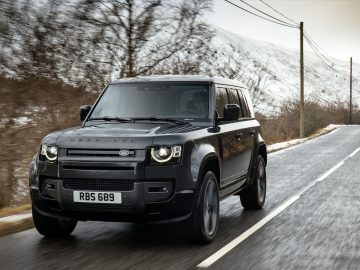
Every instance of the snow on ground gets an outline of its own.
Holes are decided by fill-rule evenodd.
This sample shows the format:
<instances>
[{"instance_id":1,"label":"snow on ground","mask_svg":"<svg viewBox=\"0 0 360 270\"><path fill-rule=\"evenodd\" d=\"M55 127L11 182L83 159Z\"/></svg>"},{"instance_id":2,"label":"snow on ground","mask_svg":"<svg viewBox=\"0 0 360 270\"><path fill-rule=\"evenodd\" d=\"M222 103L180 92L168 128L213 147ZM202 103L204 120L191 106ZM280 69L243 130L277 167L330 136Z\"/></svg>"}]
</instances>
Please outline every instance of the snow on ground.
<instances>
[{"instance_id":1,"label":"snow on ground","mask_svg":"<svg viewBox=\"0 0 360 270\"><path fill-rule=\"evenodd\" d=\"M311 136L306 138L300 139L296 139L283 142L277 143L270 145L267 146L267 150L269 154L270 153L289 148L289 147L300 144L301 143L328 133L340 127L345 125L339 125L331 124L326 127L320 130Z\"/></svg>"},{"instance_id":2,"label":"snow on ground","mask_svg":"<svg viewBox=\"0 0 360 270\"><path fill-rule=\"evenodd\" d=\"M27 212L12 215L0 218L0 224L3 223L12 223L24 220L24 219L28 219L28 218L32 217L31 211L25 211Z\"/></svg>"},{"instance_id":3,"label":"snow on ground","mask_svg":"<svg viewBox=\"0 0 360 270\"><path fill-rule=\"evenodd\" d=\"M215 27L216 35L214 40L215 44L220 45L232 44L248 52L250 57L246 61L245 66L250 65L257 62L267 67L275 76L275 78L268 80L265 89L265 93L273 99L273 104L278 107L285 99L299 99L299 76L300 72L299 65L299 51L297 50L286 48L273 44L244 37L217 27ZM314 98L324 103L338 101L338 100L345 101L349 100L349 63L332 58L331 59L336 65L336 72L321 62L321 61L315 54L310 51L305 51L305 99ZM353 82L354 96L354 100L360 101L360 85L359 81L355 79ZM354 64L353 69L354 77L356 78L356 74L360 74L360 64ZM248 72L253 72L249 69Z\"/></svg>"},{"instance_id":4,"label":"snow on ground","mask_svg":"<svg viewBox=\"0 0 360 270\"><path fill-rule=\"evenodd\" d=\"M31 122L32 121L29 117L25 116L19 116L21 117L17 117L12 119L17 127L24 126Z\"/></svg>"}]
</instances>

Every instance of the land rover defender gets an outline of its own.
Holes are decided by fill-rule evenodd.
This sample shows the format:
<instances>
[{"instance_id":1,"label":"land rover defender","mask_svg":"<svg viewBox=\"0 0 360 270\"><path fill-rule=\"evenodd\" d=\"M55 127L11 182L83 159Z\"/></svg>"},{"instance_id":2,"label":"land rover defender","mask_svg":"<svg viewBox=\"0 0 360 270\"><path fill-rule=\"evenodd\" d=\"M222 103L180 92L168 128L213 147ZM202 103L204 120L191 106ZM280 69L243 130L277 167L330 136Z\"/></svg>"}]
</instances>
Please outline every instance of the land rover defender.
<instances>
[{"instance_id":1,"label":"land rover defender","mask_svg":"<svg viewBox=\"0 0 360 270\"><path fill-rule=\"evenodd\" d=\"M40 234L47 236L62 237L72 233L78 221L94 220L102 221L149 222L179 222L190 241L201 243L210 243L216 235L219 217L219 201L231 195L239 196L244 209L261 209L265 203L267 150L261 135L260 125L255 117L249 93L244 85L236 81L217 77L201 76L176 76L170 75L129 78L110 82L93 105L81 105L80 114L81 126L54 132L45 137L31 163L29 181L34 224Z\"/></svg>"}]
</instances>

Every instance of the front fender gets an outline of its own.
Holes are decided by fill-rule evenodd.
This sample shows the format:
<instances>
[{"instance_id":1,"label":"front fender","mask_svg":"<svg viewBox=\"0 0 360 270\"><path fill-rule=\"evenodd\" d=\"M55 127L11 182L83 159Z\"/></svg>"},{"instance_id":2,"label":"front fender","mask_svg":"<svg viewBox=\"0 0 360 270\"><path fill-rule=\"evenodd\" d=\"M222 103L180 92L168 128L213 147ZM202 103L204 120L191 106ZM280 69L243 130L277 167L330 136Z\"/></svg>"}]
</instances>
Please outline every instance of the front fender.
<instances>
[{"instance_id":1,"label":"front fender","mask_svg":"<svg viewBox=\"0 0 360 270\"><path fill-rule=\"evenodd\" d=\"M267 162L267 146L265 142L260 133L258 133L257 144L256 153L254 154L260 154L264 157L265 163L266 166Z\"/></svg>"},{"instance_id":2,"label":"front fender","mask_svg":"<svg viewBox=\"0 0 360 270\"><path fill-rule=\"evenodd\" d=\"M201 144L196 146L195 146L192 152L191 159L191 172L193 180L198 183L197 187L201 186L198 184L201 183L202 178L204 171L204 169L208 161L212 160L210 159L216 159L220 163L220 159L218 153L218 149L216 149L213 145L209 144ZM220 171L220 178L221 176L221 167L219 163Z\"/></svg>"},{"instance_id":3,"label":"front fender","mask_svg":"<svg viewBox=\"0 0 360 270\"><path fill-rule=\"evenodd\" d=\"M39 153L35 154L30 163L29 170L29 187L38 187L38 154Z\"/></svg>"}]
</instances>

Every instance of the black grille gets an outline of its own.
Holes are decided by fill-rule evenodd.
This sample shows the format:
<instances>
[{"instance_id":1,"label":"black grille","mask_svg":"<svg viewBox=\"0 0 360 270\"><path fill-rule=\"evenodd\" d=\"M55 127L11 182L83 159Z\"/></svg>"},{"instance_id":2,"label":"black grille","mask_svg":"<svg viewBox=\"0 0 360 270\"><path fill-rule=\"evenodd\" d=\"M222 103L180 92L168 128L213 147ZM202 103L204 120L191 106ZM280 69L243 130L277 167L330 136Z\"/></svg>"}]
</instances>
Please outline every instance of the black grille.
<instances>
[{"instance_id":1,"label":"black grille","mask_svg":"<svg viewBox=\"0 0 360 270\"><path fill-rule=\"evenodd\" d=\"M133 149L68 149L67 151L67 155L70 156L84 156L105 157L122 157L120 156L129 157L133 157L136 155L136 151Z\"/></svg>"},{"instance_id":2,"label":"black grille","mask_svg":"<svg viewBox=\"0 0 360 270\"><path fill-rule=\"evenodd\" d=\"M79 190L83 190L106 191L130 191L134 189L134 184L135 180L131 180L123 179L120 180L116 179L64 179L63 182L63 187L66 189Z\"/></svg>"}]
</instances>

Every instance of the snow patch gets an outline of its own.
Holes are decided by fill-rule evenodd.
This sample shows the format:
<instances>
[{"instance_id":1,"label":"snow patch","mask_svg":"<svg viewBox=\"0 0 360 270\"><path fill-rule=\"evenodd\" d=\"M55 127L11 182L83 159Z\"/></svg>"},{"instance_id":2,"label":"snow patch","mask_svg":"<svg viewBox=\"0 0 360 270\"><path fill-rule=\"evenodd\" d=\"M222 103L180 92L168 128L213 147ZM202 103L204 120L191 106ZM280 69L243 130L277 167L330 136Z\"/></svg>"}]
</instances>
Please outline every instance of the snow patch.
<instances>
[{"instance_id":1,"label":"snow patch","mask_svg":"<svg viewBox=\"0 0 360 270\"><path fill-rule=\"evenodd\" d=\"M13 223L17 222L22 221L31 217L32 215L31 211L28 211L28 212L17 214L1 218L0 219L0 223Z\"/></svg>"},{"instance_id":2,"label":"snow patch","mask_svg":"<svg viewBox=\"0 0 360 270\"><path fill-rule=\"evenodd\" d=\"M12 119L15 123L15 124L17 127L26 125L32 121L29 117L25 116L19 116L21 117L17 117Z\"/></svg>"},{"instance_id":3,"label":"snow patch","mask_svg":"<svg viewBox=\"0 0 360 270\"><path fill-rule=\"evenodd\" d=\"M346 125L341 125L331 124L326 127L313 134L312 136L306 138L300 139L296 139L283 142L277 143L270 145L267 146L267 150L269 154L270 153L289 148L290 147L294 146L309 140L320 136L328 133L338 128L339 127L345 126Z\"/></svg>"}]
</instances>

